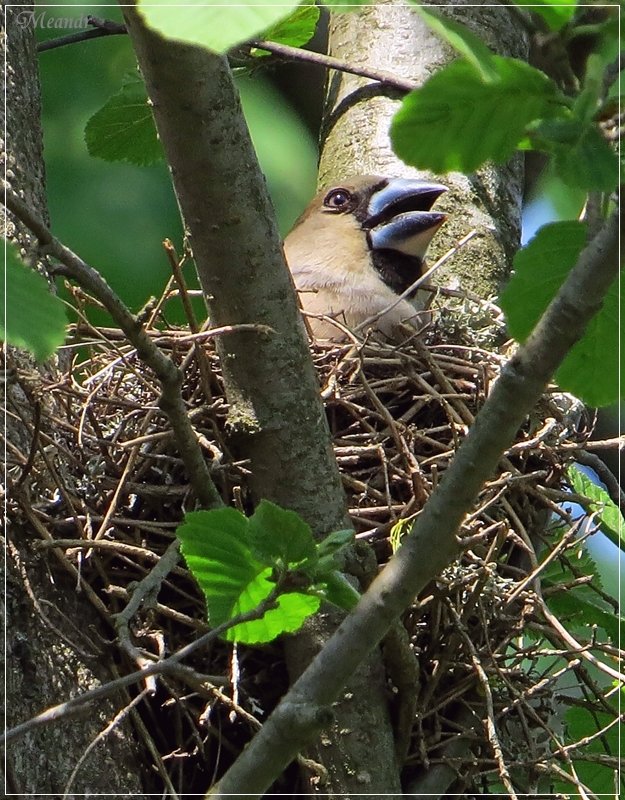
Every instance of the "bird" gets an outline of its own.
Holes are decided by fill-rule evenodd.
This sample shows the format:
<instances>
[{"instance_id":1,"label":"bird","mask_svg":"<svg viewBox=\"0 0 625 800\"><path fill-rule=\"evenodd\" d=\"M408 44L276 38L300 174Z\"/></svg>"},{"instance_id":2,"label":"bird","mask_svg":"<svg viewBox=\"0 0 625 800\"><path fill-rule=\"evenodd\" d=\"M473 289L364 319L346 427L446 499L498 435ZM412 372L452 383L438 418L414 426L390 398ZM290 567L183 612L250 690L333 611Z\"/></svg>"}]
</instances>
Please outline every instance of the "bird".
<instances>
[{"instance_id":1,"label":"bird","mask_svg":"<svg viewBox=\"0 0 625 800\"><path fill-rule=\"evenodd\" d=\"M444 185L424 180L363 175L351 177L320 192L296 221L284 242L284 254L313 337L336 341L345 338L345 333L332 319L342 323L348 329L357 329L372 319L372 328L392 339L407 325L416 330L429 315L418 312L424 308L423 293L409 292L405 299L397 300L425 271L425 254L432 238L446 219L446 214L431 210L435 202L448 189Z\"/></svg>"}]
</instances>

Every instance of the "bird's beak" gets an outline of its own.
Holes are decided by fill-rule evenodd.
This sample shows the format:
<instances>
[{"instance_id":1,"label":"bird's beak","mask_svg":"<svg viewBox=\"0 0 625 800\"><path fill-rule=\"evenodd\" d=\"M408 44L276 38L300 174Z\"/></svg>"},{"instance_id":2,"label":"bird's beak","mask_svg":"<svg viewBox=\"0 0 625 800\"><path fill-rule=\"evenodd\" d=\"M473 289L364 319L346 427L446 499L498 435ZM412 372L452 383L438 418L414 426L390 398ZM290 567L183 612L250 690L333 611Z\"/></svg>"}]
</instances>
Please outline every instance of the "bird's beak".
<instances>
[{"instance_id":1,"label":"bird's beak","mask_svg":"<svg viewBox=\"0 0 625 800\"><path fill-rule=\"evenodd\" d=\"M440 184L412 179L393 179L372 195L367 210L367 215L362 226L367 232L370 247L374 250L392 250L423 260L428 246L435 233L446 219L446 215L430 210L440 195L447 191L447 187Z\"/></svg>"}]
</instances>

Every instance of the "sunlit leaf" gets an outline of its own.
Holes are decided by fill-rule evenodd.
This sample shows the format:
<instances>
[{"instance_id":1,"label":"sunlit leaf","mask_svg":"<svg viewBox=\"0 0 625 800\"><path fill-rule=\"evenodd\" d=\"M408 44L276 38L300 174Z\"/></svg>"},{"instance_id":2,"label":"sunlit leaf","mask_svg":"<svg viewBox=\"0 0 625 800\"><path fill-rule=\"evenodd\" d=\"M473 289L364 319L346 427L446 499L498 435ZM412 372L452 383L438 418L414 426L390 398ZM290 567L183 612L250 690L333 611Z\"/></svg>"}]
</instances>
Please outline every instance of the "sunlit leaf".
<instances>
[{"instance_id":1,"label":"sunlit leaf","mask_svg":"<svg viewBox=\"0 0 625 800\"><path fill-rule=\"evenodd\" d=\"M310 527L297 513L280 507L264 499L259 504L248 522L249 541L255 555L265 564L280 564L284 566L295 567L305 560L313 558L316 554L315 545Z\"/></svg>"},{"instance_id":2,"label":"sunlit leaf","mask_svg":"<svg viewBox=\"0 0 625 800\"><path fill-rule=\"evenodd\" d=\"M571 220L544 225L532 240L515 257L513 274L499 301L505 313L509 331L514 338L521 342L525 340L555 295L576 262L586 242L586 230L583 224ZM575 394L589 404L596 406L608 405L618 400L618 362L619 342L617 281L606 297L602 308L588 326L584 336L574 346L556 374L556 379L562 388Z\"/></svg>"},{"instance_id":3,"label":"sunlit leaf","mask_svg":"<svg viewBox=\"0 0 625 800\"><path fill-rule=\"evenodd\" d=\"M296 47L300 47L309 42L314 35L320 14L319 8L314 5L297 7L292 14L273 25L258 36L259 39ZM257 55L268 55L267 51L256 49L253 52Z\"/></svg>"},{"instance_id":4,"label":"sunlit leaf","mask_svg":"<svg viewBox=\"0 0 625 800\"><path fill-rule=\"evenodd\" d=\"M509 158L524 135L527 125L534 120L558 112L557 91L554 83L541 72L518 60L492 56L491 64L498 77L485 82L473 66L463 60L457 60L433 75L421 88L410 93L404 100L391 125L391 138L395 152L408 164L439 173L450 171L472 172L487 160L502 162Z\"/></svg>"},{"instance_id":5,"label":"sunlit leaf","mask_svg":"<svg viewBox=\"0 0 625 800\"><path fill-rule=\"evenodd\" d=\"M138 0L138 9L148 25L159 32L166 38L199 45L218 53L224 53L234 46L258 37L264 31L286 18L299 4L294 0L285 0L279 5L269 5L263 0L248 0L243 4L222 5L218 6L207 4L202 0L191 0L182 6L173 4L167 0Z\"/></svg>"},{"instance_id":6,"label":"sunlit leaf","mask_svg":"<svg viewBox=\"0 0 625 800\"><path fill-rule=\"evenodd\" d=\"M224 508L207 511L190 512L186 514L184 523L178 527L176 534L181 542L181 550L189 568L206 596L210 623L216 626L230 619L240 596L266 567L253 558L249 544L246 517L235 509Z\"/></svg>"},{"instance_id":7,"label":"sunlit leaf","mask_svg":"<svg viewBox=\"0 0 625 800\"><path fill-rule=\"evenodd\" d=\"M597 512L594 518L599 524L601 531L617 546L625 552L625 521L618 506L614 503L605 489L596 483L586 474L575 465L571 465L566 472L574 492L588 498L592 501L592 510Z\"/></svg>"},{"instance_id":8,"label":"sunlit leaf","mask_svg":"<svg viewBox=\"0 0 625 800\"><path fill-rule=\"evenodd\" d=\"M235 641L247 644L258 644L272 641L282 634L296 632L306 619L317 611L321 603L320 597L294 592L280 595L277 600L277 607L267 610L261 619L241 623L226 631L224 638L230 641ZM233 609L232 616L251 611L267 598L276 585L268 579L272 570L266 569L244 588Z\"/></svg>"},{"instance_id":9,"label":"sunlit leaf","mask_svg":"<svg viewBox=\"0 0 625 800\"><path fill-rule=\"evenodd\" d=\"M431 29L438 35L450 44L468 63L472 65L484 81L497 80L499 73L493 60L494 54L482 41L465 26L446 16L433 12L430 7L416 4L416 9Z\"/></svg>"}]
</instances>

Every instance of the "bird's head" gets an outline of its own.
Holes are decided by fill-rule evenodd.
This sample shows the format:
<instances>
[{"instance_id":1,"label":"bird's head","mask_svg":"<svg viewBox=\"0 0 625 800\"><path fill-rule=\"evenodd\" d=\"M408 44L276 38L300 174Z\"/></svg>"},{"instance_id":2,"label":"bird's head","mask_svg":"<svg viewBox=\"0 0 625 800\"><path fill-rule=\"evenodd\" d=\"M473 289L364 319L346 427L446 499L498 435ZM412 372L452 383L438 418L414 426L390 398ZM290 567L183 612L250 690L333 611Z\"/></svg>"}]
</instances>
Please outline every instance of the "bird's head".
<instances>
[{"instance_id":1,"label":"bird's head","mask_svg":"<svg viewBox=\"0 0 625 800\"><path fill-rule=\"evenodd\" d=\"M297 221L285 241L285 255L314 337L337 339L337 326L323 318L331 317L354 329L374 319L374 328L391 337L402 323L421 326L428 316L416 312L423 308L423 295L419 296L410 287L422 274L426 250L433 236L445 220L445 215L431 208L447 187L433 182L399 178L392 179L375 176L362 176L346 180L319 193Z\"/></svg>"},{"instance_id":2,"label":"bird's head","mask_svg":"<svg viewBox=\"0 0 625 800\"><path fill-rule=\"evenodd\" d=\"M435 202L448 188L435 182L400 178L391 179L370 175L351 178L319 193L295 224L286 241L287 260L297 280L298 274L313 268L321 272L358 272L366 264L372 266L384 284L398 295L419 277L429 243L446 218L445 214L431 210ZM318 275L322 284L324 275Z\"/></svg>"}]
</instances>

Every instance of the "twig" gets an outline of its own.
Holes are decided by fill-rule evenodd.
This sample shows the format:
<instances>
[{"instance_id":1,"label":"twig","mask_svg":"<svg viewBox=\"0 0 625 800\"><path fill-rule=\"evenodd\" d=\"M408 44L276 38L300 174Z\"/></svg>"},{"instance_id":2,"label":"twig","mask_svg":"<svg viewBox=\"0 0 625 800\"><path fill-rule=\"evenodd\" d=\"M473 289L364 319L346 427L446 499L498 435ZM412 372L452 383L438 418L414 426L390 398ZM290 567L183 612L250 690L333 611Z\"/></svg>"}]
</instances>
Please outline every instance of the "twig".
<instances>
[{"instance_id":1,"label":"twig","mask_svg":"<svg viewBox=\"0 0 625 800\"><path fill-rule=\"evenodd\" d=\"M424 273L409 286L390 304L379 312L370 317L356 327L354 331L359 331L371 325L387 313L392 310L400 303L415 292L419 288L426 284L430 277L479 232L474 228L442 256Z\"/></svg>"},{"instance_id":2,"label":"twig","mask_svg":"<svg viewBox=\"0 0 625 800\"><path fill-rule=\"evenodd\" d=\"M74 714L85 705L110 695L128 686L155 675L177 672L186 668L180 662L197 650L203 647L236 625L261 618L269 610L276 607L276 597L278 592L277 588L253 610L240 614L228 621L221 624L167 658L139 670L120 677L88 691L65 702L52 707L11 729L5 731L0 737L0 743L6 743L40 727Z\"/></svg>"},{"instance_id":3,"label":"twig","mask_svg":"<svg viewBox=\"0 0 625 800\"><path fill-rule=\"evenodd\" d=\"M117 727L122 723L125 718L144 698L148 694L147 690L144 690L129 702L124 708L120 710L106 727L98 733L96 737L92 740L78 759L68 779L62 796L62 800L67 800L71 786L74 781L79 770L89 755L97 745Z\"/></svg>"},{"instance_id":4,"label":"twig","mask_svg":"<svg viewBox=\"0 0 625 800\"><path fill-rule=\"evenodd\" d=\"M91 292L105 307L135 347L139 358L153 370L161 385L160 406L170 421L190 481L201 505L206 508L223 506L222 498L212 480L195 432L190 422L180 390L182 378L174 363L162 353L121 300L112 290L100 274L54 237L41 219L13 190L7 182L3 182L7 207L38 239L50 255L58 259L62 265L57 271L75 280L86 290Z\"/></svg>"},{"instance_id":5,"label":"twig","mask_svg":"<svg viewBox=\"0 0 625 800\"><path fill-rule=\"evenodd\" d=\"M115 616L115 626L118 634L120 645L133 659L138 660L139 652L131 640L129 625L136 613L145 605L146 601L155 600L165 578L176 565L179 559L180 542L176 539L168 547L152 570L134 587L129 601L124 609Z\"/></svg>"},{"instance_id":6,"label":"twig","mask_svg":"<svg viewBox=\"0 0 625 800\"><path fill-rule=\"evenodd\" d=\"M38 53L93 39L107 36L125 34L127 33L125 25L105 20L101 20L95 17L89 16L87 19L88 24L94 26L94 28L77 32L38 43L37 48Z\"/></svg>"},{"instance_id":7,"label":"twig","mask_svg":"<svg viewBox=\"0 0 625 800\"><path fill-rule=\"evenodd\" d=\"M312 51L279 43L262 40L254 40L248 43L250 47L264 50L282 58L315 65L334 70L364 77L405 94L417 88L417 84L387 72L348 64L342 60ZM126 26L118 23L89 16L88 23L96 28L70 34L43 42L39 43L37 47L38 53L105 36L127 34Z\"/></svg>"},{"instance_id":8,"label":"twig","mask_svg":"<svg viewBox=\"0 0 625 800\"><path fill-rule=\"evenodd\" d=\"M375 70L348 64L339 59L311 51L283 44L261 40L252 40L249 45L256 48L265 50L275 55L294 60L317 65L325 68L356 75L367 78L404 93L412 91L417 88L417 84L411 81L381 70Z\"/></svg>"},{"instance_id":9,"label":"twig","mask_svg":"<svg viewBox=\"0 0 625 800\"><path fill-rule=\"evenodd\" d=\"M602 459L593 453L589 453L584 450L580 450L575 453L575 459L580 463L593 469L599 478L605 485L611 500L620 508L621 513L625 515L625 491L622 489L618 480ZM591 442L586 445L590 446Z\"/></svg>"},{"instance_id":10,"label":"twig","mask_svg":"<svg viewBox=\"0 0 625 800\"><path fill-rule=\"evenodd\" d=\"M477 674L483 691L486 708L486 718L483 722L499 769L499 775L508 793L511 800L517 800L517 795L511 781L510 775L504 759L503 752L499 740L495 720L493 698L488 678L479 658L478 653L472 640L465 628L462 619L452 604L448 602L448 607L456 623L456 630L462 637L469 651L474 668Z\"/></svg>"}]
</instances>

